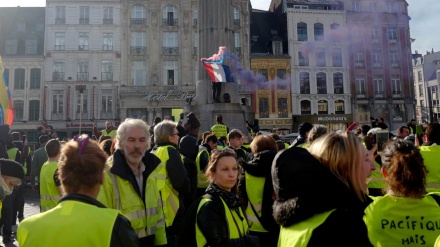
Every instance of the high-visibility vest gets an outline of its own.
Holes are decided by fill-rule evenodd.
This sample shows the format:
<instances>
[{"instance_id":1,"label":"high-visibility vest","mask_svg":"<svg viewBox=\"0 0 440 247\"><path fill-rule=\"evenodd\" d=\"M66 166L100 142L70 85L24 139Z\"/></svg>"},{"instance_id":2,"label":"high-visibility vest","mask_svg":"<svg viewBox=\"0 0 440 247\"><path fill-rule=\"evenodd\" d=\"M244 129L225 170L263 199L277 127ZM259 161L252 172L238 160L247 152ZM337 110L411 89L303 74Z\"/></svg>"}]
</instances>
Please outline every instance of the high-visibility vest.
<instances>
[{"instance_id":1,"label":"high-visibility vest","mask_svg":"<svg viewBox=\"0 0 440 247\"><path fill-rule=\"evenodd\" d=\"M157 187L159 190L161 195L162 201L163 210L165 219L166 227L172 226L175 217L180 206L179 201L179 193L173 188L170 180L167 173L166 169L166 165L169 158L168 148L176 149L170 145L166 145L164 146L160 146L153 151L152 153L158 157L161 161L161 166L156 167L157 173Z\"/></svg>"},{"instance_id":2,"label":"high-visibility vest","mask_svg":"<svg viewBox=\"0 0 440 247\"><path fill-rule=\"evenodd\" d=\"M229 231L229 239L237 239L244 236L248 231L248 224L243 214L241 207L238 207L238 212L235 210L230 210L228 206L220 196L220 198L224 206L227 223ZM198 247L202 247L207 245L207 242L197 223L197 218L196 220L196 241ZM208 202L212 200L207 198L202 198L198 206L197 214L202 206ZM238 226L241 229L237 229Z\"/></svg>"},{"instance_id":3,"label":"high-visibility vest","mask_svg":"<svg viewBox=\"0 0 440 247\"><path fill-rule=\"evenodd\" d=\"M20 247L25 247L30 246L35 247L58 246L68 247L72 246L110 246L112 233L116 219L119 214L117 210L105 208L100 208L94 205L72 200L67 200L62 202L53 209L49 211L31 216L22 221L19 225L17 233L17 238Z\"/></svg>"},{"instance_id":4,"label":"high-visibility vest","mask_svg":"<svg viewBox=\"0 0 440 247\"><path fill-rule=\"evenodd\" d=\"M249 230L257 232L268 232L264 228L262 224L257 218L262 216L262 210L263 194L265 181L265 177L256 177L251 175L247 172L245 172L246 191L248 198L248 204L245 212L250 224L250 228ZM254 209L258 215L258 217L254 214Z\"/></svg>"},{"instance_id":5,"label":"high-visibility vest","mask_svg":"<svg viewBox=\"0 0 440 247\"><path fill-rule=\"evenodd\" d=\"M426 167L429 172L426 175L426 190L429 192L440 192L440 168L439 164L440 156L440 145L436 145L438 146L420 146L420 152L424 160L424 163Z\"/></svg>"},{"instance_id":6,"label":"high-visibility vest","mask_svg":"<svg viewBox=\"0 0 440 247\"><path fill-rule=\"evenodd\" d=\"M440 208L437 202L431 196L427 195L420 199L416 198L397 197L389 195L373 198L373 200L365 210L364 220L368 230L368 236L372 245L375 246L433 246L437 238L440 234L440 227L439 223L440 217Z\"/></svg>"},{"instance_id":7,"label":"high-visibility vest","mask_svg":"<svg viewBox=\"0 0 440 247\"><path fill-rule=\"evenodd\" d=\"M40 173L40 212L44 212L56 207L57 204L61 197L59 193L58 188L54 181L54 176L55 172L58 167L58 162L54 161L55 162L45 162L42 167Z\"/></svg>"},{"instance_id":8,"label":"high-visibility vest","mask_svg":"<svg viewBox=\"0 0 440 247\"><path fill-rule=\"evenodd\" d=\"M434 245L434 247L440 247L440 236L439 236L436 241Z\"/></svg>"},{"instance_id":9,"label":"high-visibility vest","mask_svg":"<svg viewBox=\"0 0 440 247\"><path fill-rule=\"evenodd\" d=\"M209 184L209 181L205 174L205 171L200 168L200 158L201 156L205 151L208 156L208 162L210 156L208 151L206 147L200 147L196 160L196 164L198 177L197 178L197 188L207 188Z\"/></svg>"},{"instance_id":10,"label":"high-visibility vest","mask_svg":"<svg viewBox=\"0 0 440 247\"><path fill-rule=\"evenodd\" d=\"M130 181L123 179L107 170L105 173L104 183L98 196L98 200L108 207L120 210L122 214L130 220L131 225L139 238L142 238L154 235L154 241L155 245L163 245L167 243L165 229L165 223L162 208L162 204L156 181L157 171L155 170L148 176L144 190L145 200L143 200L137 193ZM113 159L112 157L107 160L107 166L113 166Z\"/></svg>"},{"instance_id":11,"label":"high-visibility vest","mask_svg":"<svg viewBox=\"0 0 440 247\"><path fill-rule=\"evenodd\" d=\"M116 135L116 130L112 130L109 132L108 133L106 129L102 130L101 131L101 135L104 136L111 136L109 137L114 138Z\"/></svg>"},{"instance_id":12,"label":"high-visibility vest","mask_svg":"<svg viewBox=\"0 0 440 247\"><path fill-rule=\"evenodd\" d=\"M376 162L374 162L375 168L375 170L371 172L371 180L368 185L368 188L381 189L385 188L386 184L386 181L383 176L381 172L381 168L379 164Z\"/></svg>"},{"instance_id":13,"label":"high-visibility vest","mask_svg":"<svg viewBox=\"0 0 440 247\"><path fill-rule=\"evenodd\" d=\"M318 227L325 222L325 221L335 209L329 211L317 214L306 220L292 225L287 227L281 227L278 242L278 247L298 247L307 246L308 242L309 242L314 230Z\"/></svg>"},{"instance_id":14,"label":"high-visibility vest","mask_svg":"<svg viewBox=\"0 0 440 247\"><path fill-rule=\"evenodd\" d=\"M227 127L223 124L216 124L211 127L211 133L215 135L218 138L223 137L221 136L227 137Z\"/></svg>"},{"instance_id":15,"label":"high-visibility vest","mask_svg":"<svg viewBox=\"0 0 440 247\"><path fill-rule=\"evenodd\" d=\"M307 148L307 142L297 145L297 147L302 148Z\"/></svg>"},{"instance_id":16,"label":"high-visibility vest","mask_svg":"<svg viewBox=\"0 0 440 247\"><path fill-rule=\"evenodd\" d=\"M23 162L23 166L24 174L27 174L27 167L28 165L25 159ZM28 155L30 155L31 149L30 151L30 147L28 147L28 151L27 149Z\"/></svg>"},{"instance_id":17,"label":"high-visibility vest","mask_svg":"<svg viewBox=\"0 0 440 247\"><path fill-rule=\"evenodd\" d=\"M8 149L7 152L8 157L10 160L14 160L15 162L16 158L17 152L19 152L19 149L15 147Z\"/></svg>"}]
</instances>

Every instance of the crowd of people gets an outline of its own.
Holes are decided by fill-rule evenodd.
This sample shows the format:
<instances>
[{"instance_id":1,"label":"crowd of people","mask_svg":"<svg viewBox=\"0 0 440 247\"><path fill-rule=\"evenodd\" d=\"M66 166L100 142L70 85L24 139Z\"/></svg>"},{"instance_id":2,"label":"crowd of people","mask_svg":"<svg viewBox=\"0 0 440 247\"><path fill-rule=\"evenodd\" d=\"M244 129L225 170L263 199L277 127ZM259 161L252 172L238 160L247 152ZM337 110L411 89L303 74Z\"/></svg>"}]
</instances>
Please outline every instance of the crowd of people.
<instances>
[{"instance_id":1,"label":"crowd of people","mask_svg":"<svg viewBox=\"0 0 440 247\"><path fill-rule=\"evenodd\" d=\"M94 130L96 140L86 135L76 136L68 141L59 141L52 127L43 126L39 140L40 148L31 153L26 139L17 132L10 133L9 126L0 124L0 196L2 207L3 243L12 241L11 225L20 222L16 236L20 246L69 246L73 244L84 246L336 246L440 246L440 167L436 163L440 158L440 123L431 123L424 128L413 121L397 129L395 137L390 134L383 145L378 140L379 133L388 127L381 118L373 119L371 125L352 124L345 130L333 131L322 125L305 122L299 125L297 138L290 143L283 143L277 134L265 135L259 131L258 120L245 124L252 137L238 129L229 129L219 113L210 131L199 133L202 124L194 113L188 113L186 123L155 118L151 127L142 119L126 119L116 128L109 121L103 131ZM23 217L24 185L27 179L40 194L40 214Z\"/></svg>"}]
</instances>

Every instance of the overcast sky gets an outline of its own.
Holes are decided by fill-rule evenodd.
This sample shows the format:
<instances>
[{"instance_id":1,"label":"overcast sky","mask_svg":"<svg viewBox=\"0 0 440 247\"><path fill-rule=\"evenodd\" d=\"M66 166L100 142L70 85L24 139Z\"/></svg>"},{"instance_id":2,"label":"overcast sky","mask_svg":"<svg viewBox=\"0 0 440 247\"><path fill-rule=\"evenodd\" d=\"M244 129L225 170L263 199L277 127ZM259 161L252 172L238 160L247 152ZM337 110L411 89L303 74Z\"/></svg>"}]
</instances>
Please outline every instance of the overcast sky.
<instances>
[{"instance_id":1,"label":"overcast sky","mask_svg":"<svg viewBox=\"0 0 440 247\"><path fill-rule=\"evenodd\" d=\"M435 49L433 51L440 51L440 34L438 26L440 22L440 0L407 0L409 12L411 18L410 22L411 36L415 41L412 45L412 51L418 50L420 53L425 54L427 50ZM45 0L0 0L0 7L11 7L20 6L24 7L35 6L45 6ZM250 0L254 9L267 10L271 0Z\"/></svg>"}]
</instances>

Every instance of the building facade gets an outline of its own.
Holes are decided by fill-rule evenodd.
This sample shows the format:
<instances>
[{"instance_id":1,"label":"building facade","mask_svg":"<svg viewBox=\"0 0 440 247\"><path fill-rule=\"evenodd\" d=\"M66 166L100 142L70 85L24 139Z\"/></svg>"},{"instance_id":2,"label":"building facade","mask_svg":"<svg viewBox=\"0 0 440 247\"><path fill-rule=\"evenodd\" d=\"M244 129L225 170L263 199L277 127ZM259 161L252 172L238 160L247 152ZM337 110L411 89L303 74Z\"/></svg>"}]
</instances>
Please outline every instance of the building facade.
<instances>
[{"instance_id":1,"label":"building facade","mask_svg":"<svg viewBox=\"0 0 440 247\"><path fill-rule=\"evenodd\" d=\"M5 70L5 75L13 100L13 106L15 111L14 122L11 128L14 131L20 131L28 136L29 141L33 142L37 141L36 127L40 124L41 114L41 100L43 92L44 52L45 8L30 8L24 7L16 8L9 7L7 8L0 8L0 52Z\"/></svg>"}]
</instances>

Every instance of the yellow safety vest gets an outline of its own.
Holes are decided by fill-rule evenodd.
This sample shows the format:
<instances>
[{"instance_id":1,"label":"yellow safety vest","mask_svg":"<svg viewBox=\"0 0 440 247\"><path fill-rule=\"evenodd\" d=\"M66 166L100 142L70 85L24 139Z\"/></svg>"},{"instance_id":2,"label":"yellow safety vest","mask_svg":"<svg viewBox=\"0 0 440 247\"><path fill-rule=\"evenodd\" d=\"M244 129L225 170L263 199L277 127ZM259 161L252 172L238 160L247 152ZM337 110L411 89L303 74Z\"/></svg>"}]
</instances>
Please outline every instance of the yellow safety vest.
<instances>
[{"instance_id":1,"label":"yellow safety vest","mask_svg":"<svg viewBox=\"0 0 440 247\"><path fill-rule=\"evenodd\" d=\"M98 196L98 200L106 206L110 208L117 209L129 219L132 227L137 234L139 238L155 235L154 241L155 245L163 245L167 243L165 229L165 223L162 209L160 195L157 189L156 170L154 171L148 176L144 190L145 198L144 202L138 195L130 182L106 170L104 182L99 195ZM113 159L111 156L107 161L108 166L113 166Z\"/></svg>"},{"instance_id":2,"label":"yellow safety vest","mask_svg":"<svg viewBox=\"0 0 440 247\"><path fill-rule=\"evenodd\" d=\"M328 211L323 213L317 214L306 220L292 225L288 227L281 227L278 242L278 247L300 247L307 246L308 242L309 242L313 232L315 229L325 222L325 221L335 209Z\"/></svg>"},{"instance_id":3,"label":"yellow safety vest","mask_svg":"<svg viewBox=\"0 0 440 247\"><path fill-rule=\"evenodd\" d=\"M7 154L9 159L15 161L16 159L17 152L19 152L19 149L15 147L14 147L12 148L11 148L7 150Z\"/></svg>"},{"instance_id":4,"label":"yellow safety vest","mask_svg":"<svg viewBox=\"0 0 440 247\"><path fill-rule=\"evenodd\" d=\"M368 230L368 235L371 243L375 246L433 246L437 238L440 234L440 208L437 202L431 196L427 195L420 199L413 198L397 197L389 195L373 198L374 201L365 209L365 213L364 220Z\"/></svg>"},{"instance_id":5,"label":"yellow safety vest","mask_svg":"<svg viewBox=\"0 0 440 247\"><path fill-rule=\"evenodd\" d=\"M248 231L248 224L246 220L240 207L238 209L238 213L234 210L230 210L229 208L222 198L220 197L224 207L227 222L229 231L229 239L237 239L244 236ZM198 247L203 247L207 245L207 242L197 223L197 218L196 220L196 241ZM197 214L202 206L208 202L212 200L207 198L203 198L200 202L197 210ZM240 229L236 228L239 227Z\"/></svg>"},{"instance_id":6,"label":"yellow safety vest","mask_svg":"<svg viewBox=\"0 0 440 247\"><path fill-rule=\"evenodd\" d=\"M248 204L245 212L250 224L250 230L257 232L268 232L257 218L262 216L262 207L264 187L265 181L265 177L256 177L249 174L246 171L245 174L246 191L248 198ZM254 209L258 215L258 217L254 214ZM253 210L252 208L253 205Z\"/></svg>"},{"instance_id":7,"label":"yellow safety vest","mask_svg":"<svg viewBox=\"0 0 440 247\"><path fill-rule=\"evenodd\" d=\"M59 193L58 188L54 181L54 176L55 172L58 167L58 162L45 162L42 167L40 173L40 212L44 212L56 207L61 197Z\"/></svg>"},{"instance_id":8,"label":"yellow safety vest","mask_svg":"<svg viewBox=\"0 0 440 247\"><path fill-rule=\"evenodd\" d=\"M53 209L49 211L31 216L22 221L19 225L17 233L17 238L20 247L35 247L58 246L68 247L72 246L110 246L112 233L115 221L119 213L115 210L106 208L100 208L94 205L71 200L67 200L62 202Z\"/></svg>"},{"instance_id":9,"label":"yellow safety vest","mask_svg":"<svg viewBox=\"0 0 440 247\"><path fill-rule=\"evenodd\" d=\"M109 132L108 133L106 129L103 130L101 130L101 135L104 136L111 136L109 137L114 138L116 135L116 131L114 130L112 130Z\"/></svg>"},{"instance_id":10,"label":"yellow safety vest","mask_svg":"<svg viewBox=\"0 0 440 247\"><path fill-rule=\"evenodd\" d=\"M432 192L440 192L440 168L439 164L440 156L440 145L436 145L438 146L420 146L420 153L421 153L424 160L424 163L426 167L429 172L426 175L426 187L427 191Z\"/></svg>"},{"instance_id":11,"label":"yellow safety vest","mask_svg":"<svg viewBox=\"0 0 440 247\"><path fill-rule=\"evenodd\" d=\"M219 150L221 150L225 148L223 145L220 145L218 143L216 149Z\"/></svg>"},{"instance_id":12,"label":"yellow safety vest","mask_svg":"<svg viewBox=\"0 0 440 247\"><path fill-rule=\"evenodd\" d=\"M218 138L223 137L221 136L227 137L227 127L223 124L216 124L211 127L211 133L215 135Z\"/></svg>"},{"instance_id":13,"label":"yellow safety vest","mask_svg":"<svg viewBox=\"0 0 440 247\"><path fill-rule=\"evenodd\" d=\"M440 247L440 236L439 236L436 241L434 245L434 247Z\"/></svg>"},{"instance_id":14,"label":"yellow safety vest","mask_svg":"<svg viewBox=\"0 0 440 247\"><path fill-rule=\"evenodd\" d=\"M209 184L209 181L205 174L205 171L200 169L200 158L203 153L206 152L208 156L208 162L210 156L208 151L206 147L202 147L204 148L200 148L200 149L197 156L196 161L197 172L198 176L197 181L197 188L207 188Z\"/></svg>"},{"instance_id":15,"label":"yellow safety vest","mask_svg":"<svg viewBox=\"0 0 440 247\"><path fill-rule=\"evenodd\" d=\"M160 146L152 152L155 155L161 160L161 166L156 167L157 173L157 187L160 192L162 200L162 205L165 219L166 227L172 226L175 217L179 208L179 193L173 188L168 176L166 169L167 162L169 158L168 148L175 148L169 144L164 146Z\"/></svg>"},{"instance_id":16,"label":"yellow safety vest","mask_svg":"<svg viewBox=\"0 0 440 247\"><path fill-rule=\"evenodd\" d=\"M382 174L380 165L376 162L374 162L375 168L375 170L371 172L371 180L368 185L368 188L381 189L385 188L386 184L386 180L384 179Z\"/></svg>"}]
</instances>

